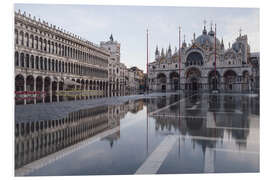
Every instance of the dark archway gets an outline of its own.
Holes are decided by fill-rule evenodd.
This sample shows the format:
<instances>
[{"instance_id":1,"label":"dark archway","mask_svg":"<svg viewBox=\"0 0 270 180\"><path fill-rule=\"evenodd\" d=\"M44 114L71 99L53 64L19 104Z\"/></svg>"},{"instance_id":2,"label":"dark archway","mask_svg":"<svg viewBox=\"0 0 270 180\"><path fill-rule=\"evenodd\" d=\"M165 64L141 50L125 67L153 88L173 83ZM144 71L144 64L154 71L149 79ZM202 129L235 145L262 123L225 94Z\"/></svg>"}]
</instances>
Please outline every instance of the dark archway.
<instances>
[{"instance_id":1,"label":"dark archway","mask_svg":"<svg viewBox=\"0 0 270 180\"><path fill-rule=\"evenodd\" d=\"M203 65L203 55L202 57L201 53L197 52L190 52L192 53L188 54L186 62L186 66L196 65L200 66Z\"/></svg>"},{"instance_id":2,"label":"dark archway","mask_svg":"<svg viewBox=\"0 0 270 180\"><path fill-rule=\"evenodd\" d=\"M235 90L235 86L237 75L234 71L230 70L229 70L225 72L224 75L224 86L226 87L224 87L226 91L231 91Z\"/></svg>"},{"instance_id":3,"label":"dark archway","mask_svg":"<svg viewBox=\"0 0 270 180\"><path fill-rule=\"evenodd\" d=\"M216 90L220 89L221 77L218 71L215 72L214 70L212 71L208 74L208 80L209 90Z\"/></svg>"},{"instance_id":4,"label":"dark archway","mask_svg":"<svg viewBox=\"0 0 270 180\"><path fill-rule=\"evenodd\" d=\"M172 72L170 75L171 90L174 90L175 91L179 89L179 74L176 72Z\"/></svg>"},{"instance_id":5,"label":"dark archway","mask_svg":"<svg viewBox=\"0 0 270 180\"><path fill-rule=\"evenodd\" d=\"M200 79L201 77L201 73L199 69L192 67L193 68L189 68L186 73L186 84L185 89L189 91L199 91L201 87Z\"/></svg>"},{"instance_id":6,"label":"dark archway","mask_svg":"<svg viewBox=\"0 0 270 180\"><path fill-rule=\"evenodd\" d=\"M157 85L158 85L160 90L162 91L166 91L166 90L167 86L166 88L167 83L166 85L167 81L167 78L165 74L163 73L159 73L157 76Z\"/></svg>"}]
</instances>

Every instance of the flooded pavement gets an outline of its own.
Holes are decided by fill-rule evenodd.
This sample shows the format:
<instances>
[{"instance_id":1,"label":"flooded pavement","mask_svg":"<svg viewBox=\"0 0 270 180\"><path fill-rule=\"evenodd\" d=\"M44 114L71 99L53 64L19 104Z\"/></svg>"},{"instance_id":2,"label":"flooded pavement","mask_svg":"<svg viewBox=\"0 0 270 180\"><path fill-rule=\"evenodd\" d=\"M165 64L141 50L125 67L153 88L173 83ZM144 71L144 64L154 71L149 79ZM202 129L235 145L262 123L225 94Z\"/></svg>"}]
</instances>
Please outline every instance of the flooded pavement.
<instances>
[{"instance_id":1,"label":"flooded pavement","mask_svg":"<svg viewBox=\"0 0 270 180\"><path fill-rule=\"evenodd\" d=\"M15 136L15 176L79 175L128 174L163 174L186 173L239 172L259 172L259 96L248 94L243 95L237 94L182 94L180 95L163 96L130 100L122 104L102 106L71 112L64 118L53 120L47 120L42 123L18 125Z\"/></svg>"}]
</instances>

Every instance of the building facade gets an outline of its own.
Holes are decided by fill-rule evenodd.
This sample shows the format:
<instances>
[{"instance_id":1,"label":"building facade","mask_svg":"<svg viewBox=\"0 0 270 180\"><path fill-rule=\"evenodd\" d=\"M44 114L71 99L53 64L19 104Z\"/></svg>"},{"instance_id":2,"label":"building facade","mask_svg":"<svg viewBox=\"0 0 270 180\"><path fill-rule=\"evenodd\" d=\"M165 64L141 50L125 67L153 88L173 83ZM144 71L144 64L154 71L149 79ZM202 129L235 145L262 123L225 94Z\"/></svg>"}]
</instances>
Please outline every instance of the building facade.
<instances>
[{"instance_id":1,"label":"building facade","mask_svg":"<svg viewBox=\"0 0 270 180\"><path fill-rule=\"evenodd\" d=\"M134 86L133 84L136 93L140 91L141 90L145 90L145 74L142 72L144 71L135 66L132 67L128 70L132 73L134 73Z\"/></svg>"},{"instance_id":2,"label":"building facade","mask_svg":"<svg viewBox=\"0 0 270 180\"><path fill-rule=\"evenodd\" d=\"M120 60L120 47L121 47L120 43L119 43L113 39L113 38L112 34L109 41L104 41L100 42L100 47L110 52L110 55L108 63L108 76L109 76L108 80L109 96L121 96L126 94L126 87L125 89L126 83L126 77L125 79L126 68L125 64L121 63Z\"/></svg>"},{"instance_id":3,"label":"building facade","mask_svg":"<svg viewBox=\"0 0 270 180\"><path fill-rule=\"evenodd\" d=\"M233 44L227 49L225 49L223 39L220 41L217 37L215 40L215 33L212 28L212 25L208 33L205 26L204 27L202 33L197 39L194 33L192 42L188 46L184 39L184 41L181 46L180 51L176 47L174 54L170 46L165 53L163 48L160 52L157 46L155 53L155 61L149 64L149 76L148 81L150 90L157 91L175 91L180 89L190 91L210 91L216 89L223 92L248 92L257 90L259 89L257 81L259 80L258 66L254 66L254 61L258 62L259 56L253 57L253 61L251 61L251 57L250 48L247 35L241 35L241 31ZM215 67L215 57L216 59L216 70ZM255 87L257 83L257 89ZM180 53L180 59L179 56L179 51ZM179 66L179 61L181 62Z\"/></svg>"},{"instance_id":4,"label":"building facade","mask_svg":"<svg viewBox=\"0 0 270 180\"><path fill-rule=\"evenodd\" d=\"M15 72L15 81L16 103L19 104L24 104L42 102L60 101L66 98L80 98L84 99L102 97L108 95L108 60L110 56L109 52L92 43L64 30L40 20L20 12L15 12L15 32L14 48ZM58 91L73 90L73 95L64 96L59 94ZM28 96L24 98L20 95L28 95L30 94L36 97L32 98ZM76 95L82 95L83 92L85 94L80 97Z\"/></svg>"}]
</instances>

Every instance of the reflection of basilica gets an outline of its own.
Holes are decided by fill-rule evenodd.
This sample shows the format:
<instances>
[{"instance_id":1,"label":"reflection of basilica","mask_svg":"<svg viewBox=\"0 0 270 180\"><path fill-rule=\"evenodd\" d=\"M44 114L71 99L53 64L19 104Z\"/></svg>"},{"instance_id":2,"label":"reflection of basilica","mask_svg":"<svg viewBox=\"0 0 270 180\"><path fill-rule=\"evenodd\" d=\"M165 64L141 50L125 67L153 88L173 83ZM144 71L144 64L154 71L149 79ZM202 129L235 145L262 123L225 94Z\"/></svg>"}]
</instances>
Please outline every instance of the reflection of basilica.
<instances>
[{"instance_id":1,"label":"reflection of basilica","mask_svg":"<svg viewBox=\"0 0 270 180\"><path fill-rule=\"evenodd\" d=\"M104 106L88 109L84 109L79 111L70 113L67 117L56 120L43 121L23 122L17 122L15 126L15 169L19 168L31 162L39 159L76 144L84 140L86 140L110 129L116 128L120 126L120 120L129 112L137 112L142 110L143 100L138 100L136 101L129 101L124 104L108 106L109 107ZM109 141L111 146L113 146L114 141L120 138L120 129L114 133L109 135L105 139Z\"/></svg>"},{"instance_id":2,"label":"reflection of basilica","mask_svg":"<svg viewBox=\"0 0 270 180\"><path fill-rule=\"evenodd\" d=\"M256 112L258 108L254 109L255 105L249 109L250 105L255 103L253 98L246 97L232 96L228 95L222 96L210 95L205 101L201 101L201 108L195 109L189 108L194 105L201 99L206 97L200 96L195 96L186 101L183 101L180 106L184 107L186 108L179 108L179 104L176 107L172 106L158 113L153 115L153 117L156 121L155 126L156 131L162 134L174 133L179 132L183 135L200 136L204 137L219 138L223 139L225 135L228 136L236 140L236 143L240 146L245 146L247 145L240 140L246 140L249 134L249 121L248 116L250 112ZM149 109L155 109L156 103L152 104L155 100L151 101L150 99ZM215 126L213 127L209 127L209 122L208 118L212 120ZM163 106L169 105L169 102L163 101L164 102ZM238 127L245 129L243 130L234 130ZM233 127L231 128L214 128L217 127ZM195 140L199 145L201 140ZM234 109L240 109L241 113L237 113L239 112Z\"/></svg>"}]
</instances>

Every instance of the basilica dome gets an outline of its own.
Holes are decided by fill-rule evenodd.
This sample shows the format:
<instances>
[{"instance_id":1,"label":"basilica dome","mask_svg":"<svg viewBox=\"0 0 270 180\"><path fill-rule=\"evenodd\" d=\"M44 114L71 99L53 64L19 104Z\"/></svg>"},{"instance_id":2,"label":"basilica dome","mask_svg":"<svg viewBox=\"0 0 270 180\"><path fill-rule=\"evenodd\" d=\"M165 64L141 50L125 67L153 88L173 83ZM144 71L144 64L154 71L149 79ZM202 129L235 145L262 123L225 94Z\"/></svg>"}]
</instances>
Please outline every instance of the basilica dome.
<instances>
[{"instance_id":1,"label":"basilica dome","mask_svg":"<svg viewBox=\"0 0 270 180\"><path fill-rule=\"evenodd\" d=\"M206 29L204 29L202 34L195 39L195 42L201 46L206 45L210 45L208 46L214 47L215 40L214 36L214 32L213 32L211 28L211 30L207 35L207 33ZM217 38L216 40L216 46L219 46L220 44L220 42Z\"/></svg>"}]
</instances>

